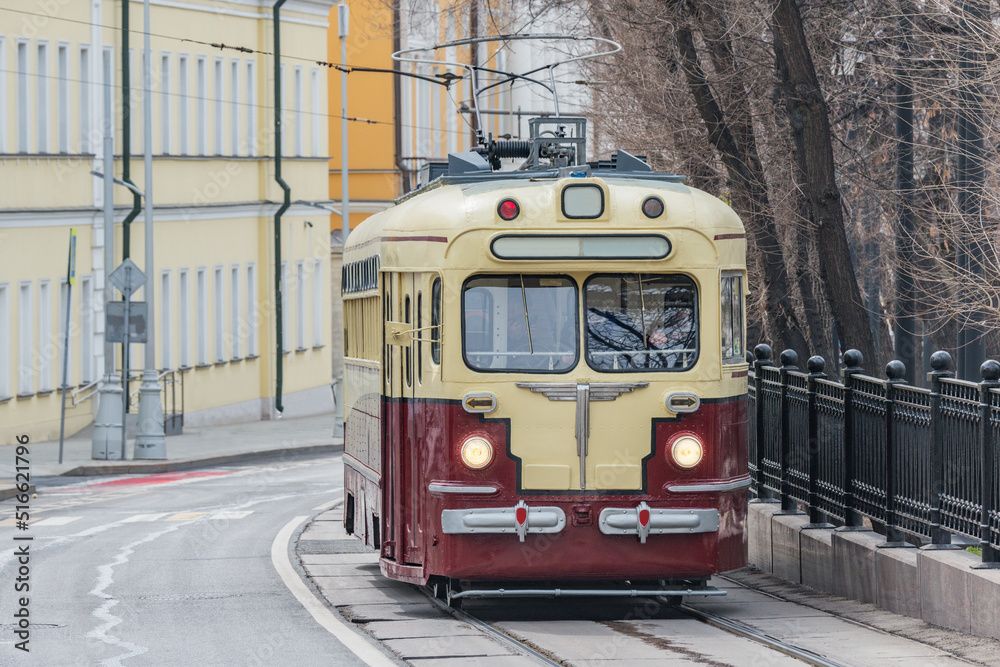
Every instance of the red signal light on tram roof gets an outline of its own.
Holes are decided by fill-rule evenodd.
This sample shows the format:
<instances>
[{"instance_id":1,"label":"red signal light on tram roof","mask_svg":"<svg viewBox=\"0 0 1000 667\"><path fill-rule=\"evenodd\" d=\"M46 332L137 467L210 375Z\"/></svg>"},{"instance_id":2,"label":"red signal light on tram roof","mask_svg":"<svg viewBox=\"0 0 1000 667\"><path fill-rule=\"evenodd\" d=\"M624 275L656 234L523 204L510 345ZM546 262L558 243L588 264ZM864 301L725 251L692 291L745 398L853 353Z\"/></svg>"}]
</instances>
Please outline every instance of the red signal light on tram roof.
<instances>
[{"instance_id":1,"label":"red signal light on tram roof","mask_svg":"<svg viewBox=\"0 0 1000 667\"><path fill-rule=\"evenodd\" d=\"M512 220L518 216L520 211L519 206L513 199L503 199L497 207L498 215L504 220Z\"/></svg>"},{"instance_id":2,"label":"red signal light on tram roof","mask_svg":"<svg viewBox=\"0 0 1000 667\"><path fill-rule=\"evenodd\" d=\"M656 218L663 214L664 210L664 203L659 197L653 196L648 196L642 203L642 212L649 218Z\"/></svg>"}]
</instances>

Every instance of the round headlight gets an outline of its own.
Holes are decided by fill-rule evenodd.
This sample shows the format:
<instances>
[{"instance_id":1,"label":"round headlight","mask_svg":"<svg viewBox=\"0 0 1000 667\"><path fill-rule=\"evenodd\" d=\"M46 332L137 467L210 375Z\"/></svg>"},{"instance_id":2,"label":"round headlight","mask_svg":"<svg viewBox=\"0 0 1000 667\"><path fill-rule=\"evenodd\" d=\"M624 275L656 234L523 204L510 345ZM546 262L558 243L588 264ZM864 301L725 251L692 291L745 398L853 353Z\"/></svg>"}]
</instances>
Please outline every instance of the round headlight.
<instances>
[{"instance_id":1,"label":"round headlight","mask_svg":"<svg viewBox=\"0 0 1000 667\"><path fill-rule=\"evenodd\" d=\"M491 462L493 457L493 450L491 445L486 439L477 436L471 437L464 442L461 448L461 454L463 462L469 467L475 469L483 468Z\"/></svg>"},{"instance_id":2,"label":"round headlight","mask_svg":"<svg viewBox=\"0 0 1000 667\"><path fill-rule=\"evenodd\" d=\"M701 442L696 438L692 436L682 436L675 441L671 448L671 453L675 463L682 468L692 468L702 461L704 451Z\"/></svg>"}]
</instances>

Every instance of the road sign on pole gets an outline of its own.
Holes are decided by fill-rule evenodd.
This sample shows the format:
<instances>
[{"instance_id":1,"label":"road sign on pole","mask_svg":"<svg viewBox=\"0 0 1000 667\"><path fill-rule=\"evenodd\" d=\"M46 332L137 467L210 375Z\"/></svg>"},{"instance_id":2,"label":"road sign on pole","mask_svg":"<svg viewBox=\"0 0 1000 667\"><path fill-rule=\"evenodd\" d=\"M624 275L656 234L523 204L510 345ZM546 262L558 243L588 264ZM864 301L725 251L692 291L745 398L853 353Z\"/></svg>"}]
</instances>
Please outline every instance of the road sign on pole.
<instances>
[{"instance_id":1,"label":"road sign on pole","mask_svg":"<svg viewBox=\"0 0 1000 667\"><path fill-rule=\"evenodd\" d=\"M144 285L147 279L145 275L139 268L130 258L126 258L109 276L109 280L113 286L117 288L123 295L128 300L134 292Z\"/></svg>"}]
</instances>

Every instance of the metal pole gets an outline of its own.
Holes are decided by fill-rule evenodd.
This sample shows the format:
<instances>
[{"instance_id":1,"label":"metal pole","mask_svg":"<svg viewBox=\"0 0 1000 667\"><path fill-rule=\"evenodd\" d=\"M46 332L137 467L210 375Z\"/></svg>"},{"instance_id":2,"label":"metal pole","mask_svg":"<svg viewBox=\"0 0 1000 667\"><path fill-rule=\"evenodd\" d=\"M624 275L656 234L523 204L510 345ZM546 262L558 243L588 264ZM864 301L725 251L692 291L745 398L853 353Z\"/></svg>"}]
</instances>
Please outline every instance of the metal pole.
<instances>
[{"instance_id":1,"label":"metal pole","mask_svg":"<svg viewBox=\"0 0 1000 667\"><path fill-rule=\"evenodd\" d=\"M115 352L113 343L109 342L105 322L104 345L104 375L99 385L98 406L92 443L92 459L105 460L113 458L112 453L118 449L114 441L120 432L116 421L121 411L122 396L115 370ZM107 316L107 304L114 300L114 290L109 277L114 268L113 182L114 175L112 111L112 91L110 86L104 86L104 109L105 135L103 149L104 207L103 233L104 253L104 311ZM110 81L110 71L104 70L104 80Z\"/></svg>"},{"instance_id":2,"label":"metal pole","mask_svg":"<svg viewBox=\"0 0 1000 667\"><path fill-rule=\"evenodd\" d=\"M75 266L76 230L71 228L70 233L70 243L67 274L67 297L64 335L63 364L61 402L60 435L59 444L59 455L58 460L59 464L63 464L65 426L66 396L68 389L68 355L70 340L70 327L72 286L75 280Z\"/></svg>"},{"instance_id":3,"label":"metal pole","mask_svg":"<svg viewBox=\"0 0 1000 667\"><path fill-rule=\"evenodd\" d=\"M885 389L885 419L884 423L885 445L885 493L886 497L885 514L885 528L886 542L878 545L881 548L908 547L899 524L899 517L897 509L898 477L899 459L898 461L896 402L895 394L896 386L904 384L907 371L902 361L892 360L884 367L887 378Z\"/></svg>"},{"instance_id":4,"label":"metal pole","mask_svg":"<svg viewBox=\"0 0 1000 667\"><path fill-rule=\"evenodd\" d=\"M862 373L863 356L859 350L851 349L844 354L844 362L846 366L843 372L844 395L843 470L843 476L842 480L844 525L841 530L865 530L862 518L856 507L853 490L855 479L854 427L853 376Z\"/></svg>"},{"instance_id":5,"label":"metal pole","mask_svg":"<svg viewBox=\"0 0 1000 667\"><path fill-rule=\"evenodd\" d=\"M145 272L147 279L145 286L145 298L147 305L147 339L144 349L144 370L139 399L138 421L134 459L166 459L166 454L163 413L155 357L155 310L154 303L155 281L153 239L153 216L152 193L153 189L152 140L151 120L152 116L150 26L150 0L144 0L144 66L143 70L144 92L143 97L144 187Z\"/></svg>"},{"instance_id":6,"label":"metal pole","mask_svg":"<svg viewBox=\"0 0 1000 667\"><path fill-rule=\"evenodd\" d=\"M280 415L283 411L282 395L283 383L283 314L281 272L281 232L282 216L290 206L290 188L281 176L282 130L281 116L282 102L282 86L280 60L280 8L286 0L277 0L273 9L274 65L274 101L275 155L275 179L283 191L283 202L274 216L275 306L276 354L275 410Z\"/></svg>"},{"instance_id":7,"label":"metal pole","mask_svg":"<svg viewBox=\"0 0 1000 667\"><path fill-rule=\"evenodd\" d=\"M780 384L780 402L779 467L780 471L779 494L781 509L777 514L799 514L796 501L791 495L791 485L789 477L791 450L790 419L788 392L789 380L789 372L797 370L798 355L794 350L788 349L780 354L779 359L782 365L779 370Z\"/></svg>"},{"instance_id":8,"label":"metal pole","mask_svg":"<svg viewBox=\"0 0 1000 667\"><path fill-rule=\"evenodd\" d=\"M124 310L124 328L123 359L122 388L123 394L121 432L122 436L121 449L121 461L126 460L126 451L127 439L126 432L128 403L127 396L130 359L129 355L131 342L130 321L130 307L131 297L129 293L125 293ZM131 266L125 265L125 285L131 287Z\"/></svg>"},{"instance_id":9,"label":"metal pole","mask_svg":"<svg viewBox=\"0 0 1000 667\"><path fill-rule=\"evenodd\" d=\"M763 368L771 365L770 359L772 351L768 345L761 343L754 348L755 398L755 430L754 434L755 446L755 462L754 487L756 494L756 500L760 502L770 501L770 497L766 488L763 463L764 457L764 430L763 417L764 413L763 390Z\"/></svg>"},{"instance_id":10,"label":"metal pole","mask_svg":"<svg viewBox=\"0 0 1000 667\"><path fill-rule=\"evenodd\" d=\"M349 192L348 181L349 174L348 163L348 108L346 63L347 57L347 39L349 32L349 9L347 3L339 3L338 8L338 28L341 47L341 65L345 66L341 71L341 187L342 246L346 246L346 241L350 233Z\"/></svg>"},{"instance_id":11,"label":"metal pole","mask_svg":"<svg viewBox=\"0 0 1000 667\"><path fill-rule=\"evenodd\" d=\"M992 410L991 401L991 391L1000 387L1000 364L994 360L988 360L981 365L980 372L983 380L980 384L980 418L979 441L980 467L980 498L981 502L980 521L980 535L981 563L973 567L977 569L1000 569L1000 552L992 543L991 513L996 501L994 490L995 443L994 438L994 428L991 423Z\"/></svg>"},{"instance_id":12,"label":"metal pole","mask_svg":"<svg viewBox=\"0 0 1000 667\"><path fill-rule=\"evenodd\" d=\"M922 549L960 549L961 547L951 544L951 535L944 527L943 503L944 473L945 466L944 457L944 421L941 404L941 389L942 381L953 377L954 373L949 370L952 365L951 355L945 351L936 351L931 358L931 366L933 370L928 374L931 388L929 399L931 418L931 432L930 499L931 506L929 516L931 543Z\"/></svg>"}]
</instances>

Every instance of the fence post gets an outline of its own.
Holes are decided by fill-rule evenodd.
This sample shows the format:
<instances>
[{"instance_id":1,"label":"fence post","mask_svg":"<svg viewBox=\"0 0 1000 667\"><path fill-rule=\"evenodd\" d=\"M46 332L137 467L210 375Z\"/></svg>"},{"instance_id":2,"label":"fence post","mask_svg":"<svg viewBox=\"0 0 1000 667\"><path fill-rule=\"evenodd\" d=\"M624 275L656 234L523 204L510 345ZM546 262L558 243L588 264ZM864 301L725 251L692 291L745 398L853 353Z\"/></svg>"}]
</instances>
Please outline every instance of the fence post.
<instances>
[{"instance_id":1,"label":"fence post","mask_svg":"<svg viewBox=\"0 0 1000 667\"><path fill-rule=\"evenodd\" d=\"M926 549L956 549L961 547L951 544L951 534L942 527L942 498L944 483L944 434L941 404L941 380L955 376L949 369L952 364L952 357L947 351L937 351L931 357L932 371L927 374L931 385L930 401L931 415L931 434L930 499L930 524L931 544L924 547Z\"/></svg>"},{"instance_id":2,"label":"fence post","mask_svg":"<svg viewBox=\"0 0 1000 667\"><path fill-rule=\"evenodd\" d=\"M895 410L895 386L905 382L904 378L906 371L905 365L900 360L892 360L884 367L887 378L885 390L885 458L886 474L885 491L886 495L885 520L886 542L878 545L881 548L894 548L910 546L905 541L902 531L899 527L896 507L897 481L897 448L895 440L896 421Z\"/></svg>"},{"instance_id":3,"label":"fence post","mask_svg":"<svg viewBox=\"0 0 1000 667\"><path fill-rule=\"evenodd\" d=\"M819 423L817 407L817 379L826 377L824 370L826 361L820 356L811 356L807 362L807 369L809 373L807 380L808 447L808 462L809 480L808 493L809 523L801 529L833 528L832 524L822 521L819 505L819 470L820 466L819 435Z\"/></svg>"},{"instance_id":4,"label":"fence post","mask_svg":"<svg viewBox=\"0 0 1000 667\"><path fill-rule=\"evenodd\" d=\"M797 369L798 354L792 349L787 349L779 355L779 360L782 365L779 370L780 386L780 418L779 441L779 487L781 508L779 514L798 514L797 503L791 495L789 475L789 463L791 455L790 420L790 412L788 402L788 372Z\"/></svg>"},{"instance_id":5,"label":"fence post","mask_svg":"<svg viewBox=\"0 0 1000 667\"><path fill-rule=\"evenodd\" d=\"M845 366L843 373L844 392L843 471L842 487L843 491L843 510L845 523L843 528L847 530L855 530L864 528L861 515L856 511L853 491L854 473L854 417L853 394L853 375L862 373L863 356L859 350L851 349L844 353L843 358Z\"/></svg>"},{"instance_id":6,"label":"fence post","mask_svg":"<svg viewBox=\"0 0 1000 667\"><path fill-rule=\"evenodd\" d=\"M763 456L763 449L764 431L763 427L764 417L763 385L762 368L772 365L770 359L772 351L769 345L761 343L754 348L755 394L755 443L756 466L754 483L757 499L762 502L770 499L764 484Z\"/></svg>"},{"instance_id":7,"label":"fence post","mask_svg":"<svg viewBox=\"0 0 1000 667\"><path fill-rule=\"evenodd\" d=\"M1000 551L992 545L991 524L990 513L996 502L994 491L995 441L993 428L991 424L991 414L990 395L991 389L1000 388L1000 363L994 360L988 360L981 365L980 371L983 381L980 385L980 428L979 437L981 470L980 489L981 502L980 531L981 563L972 566L976 569L993 569L1000 568Z\"/></svg>"}]
</instances>

